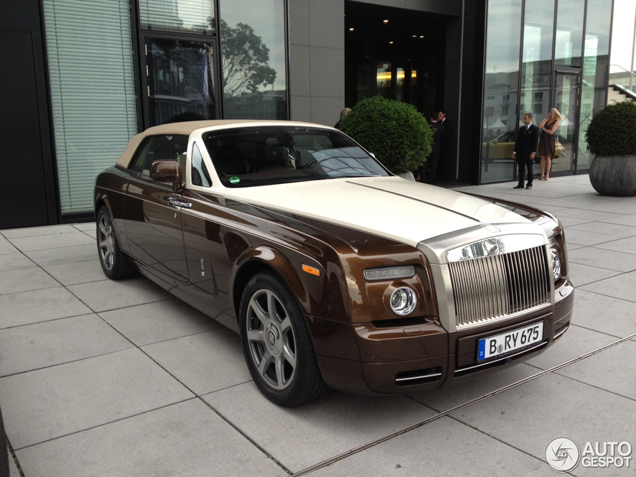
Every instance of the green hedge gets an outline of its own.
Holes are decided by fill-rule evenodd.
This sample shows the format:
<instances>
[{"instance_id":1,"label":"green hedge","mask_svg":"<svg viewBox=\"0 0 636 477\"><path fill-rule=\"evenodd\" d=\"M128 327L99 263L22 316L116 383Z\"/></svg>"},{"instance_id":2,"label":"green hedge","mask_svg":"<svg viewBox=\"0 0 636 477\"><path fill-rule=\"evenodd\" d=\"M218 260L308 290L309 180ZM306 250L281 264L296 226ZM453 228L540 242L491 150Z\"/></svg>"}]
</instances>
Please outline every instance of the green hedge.
<instances>
[{"instance_id":1,"label":"green hedge","mask_svg":"<svg viewBox=\"0 0 636 477\"><path fill-rule=\"evenodd\" d=\"M586 140L588 144L588 148L591 153L601 156L623 156L636 154L636 104L632 102L622 102L615 104L606 106L593 117L586 132Z\"/></svg>"},{"instance_id":2,"label":"green hedge","mask_svg":"<svg viewBox=\"0 0 636 477\"><path fill-rule=\"evenodd\" d=\"M354 139L369 151L393 173L400 174L409 171L414 171L426 161L426 157L430 154L433 134L429 125L423 115L419 113L415 107L409 104L386 99L377 96L360 101L347 116L342 119L339 126L342 131Z\"/></svg>"}]
</instances>

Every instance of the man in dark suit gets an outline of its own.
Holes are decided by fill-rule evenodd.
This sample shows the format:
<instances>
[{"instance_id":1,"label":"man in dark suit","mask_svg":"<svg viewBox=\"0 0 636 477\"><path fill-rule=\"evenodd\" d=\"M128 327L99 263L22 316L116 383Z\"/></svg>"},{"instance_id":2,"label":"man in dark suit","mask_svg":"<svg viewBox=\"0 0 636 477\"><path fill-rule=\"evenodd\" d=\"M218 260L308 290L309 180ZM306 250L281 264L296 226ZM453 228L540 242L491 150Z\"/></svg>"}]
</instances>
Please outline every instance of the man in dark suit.
<instances>
[{"instance_id":1,"label":"man in dark suit","mask_svg":"<svg viewBox=\"0 0 636 477\"><path fill-rule=\"evenodd\" d=\"M427 159L427 161L420 169L420 178L421 182L425 182L433 184L437 181L438 168L438 164L441 151L441 147L443 132L443 127L431 115L430 124L433 134L433 141L431 145L431 152Z\"/></svg>"},{"instance_id":2,"label":"man in dark suit","mask_svg":"<svg viewBox=\"0 0 636 477\"><path fill-rule=\"evenodd\" d=\"M446 109L441 109L438 113L437 121L442 130L441 139L441 148L439 160L440 164L442 180L446 182L449 178L450 169L450 149L452 138L453 123L446 116Z\"/></svg>"},{"instance_id":3,"label":"man in dark suit","mask_svg":"<svg viewBox=\"0 0 636 477\"><path fill-rule=\"evenodd\" d=\"M536 154L539 130L533 123L533 115L527 112L523 117L524 125L520 127L517 136L512 157L516 161L518 168L518 185L513 188L520 189L524 188L524 173L527 168L527 184L525 188L527 190L532 188L533 176L533 162Z\"/></svg>"}]
</instances>

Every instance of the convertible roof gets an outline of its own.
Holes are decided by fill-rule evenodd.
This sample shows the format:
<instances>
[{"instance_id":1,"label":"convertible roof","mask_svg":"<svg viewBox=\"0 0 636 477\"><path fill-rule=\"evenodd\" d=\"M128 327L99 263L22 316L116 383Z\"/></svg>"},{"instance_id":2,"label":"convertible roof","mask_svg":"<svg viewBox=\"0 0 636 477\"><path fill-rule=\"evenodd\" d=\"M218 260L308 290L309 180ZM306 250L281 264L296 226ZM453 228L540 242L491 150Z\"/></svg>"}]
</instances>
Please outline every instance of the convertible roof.
<instances>
[{"instance_id":1,"label":"convertible roof","mask_svg":"<svg viewBox=\"0 0 636 477\"><path fill-rule=\"evenodd\" d=\"M167 135L172 134L189 136L194 130L205 129L224 128L230 126L253 126L257 125L268 126L299 126L322 127L329 127L323 125L301 122L277 120L204 120L200 121L193 121L169 123L149 128L133 137L130 141L122 156L118 159L117 164L127 169L134 154L140 144L146 137L156 135Z\"/></svg>"}]
</instances>

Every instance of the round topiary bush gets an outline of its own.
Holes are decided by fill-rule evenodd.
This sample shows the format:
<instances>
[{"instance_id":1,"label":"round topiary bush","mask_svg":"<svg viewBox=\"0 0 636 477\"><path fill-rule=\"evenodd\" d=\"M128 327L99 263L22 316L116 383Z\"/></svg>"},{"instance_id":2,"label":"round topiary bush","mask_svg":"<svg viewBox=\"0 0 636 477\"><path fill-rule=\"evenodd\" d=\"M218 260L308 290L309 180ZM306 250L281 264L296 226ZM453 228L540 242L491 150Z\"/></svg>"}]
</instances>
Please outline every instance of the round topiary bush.
<instances>
[{"instance_id":1,"label":"round topiary bush","mask_svg":"<svg viewBox=\"0 0 636 477\"><path fill-rule=\"evenodd\" d=\"M636 104L631 102L623 102L606 106L593 117L586 132L586 137L589 151L595 155L589 170L590 181L595 190L603 195L616 196L636 196Z\"/></svg>"},{"instance_id":2,"label":"round topiary bush","mask_svg":"<svg viewBox=\"0 0 636 477\"><path fill-rule=\"evenodd\" d=\"M586 139L589 151L595 155L604 156L623 156L636 154L636 103L630 102L622 102L613 105L609 105L599 111L592 119L586 132Z\"/></svg>"},{"instance_id":3,"label":"round topiary bush","mask_svg":"<svg viewBox=\"0 0 636 477\"><path fill-rule=\"evenodd\" d=\"M343 132L351 137L368 150L394 174L400 174L415 170L423 164L431 151L432 135L431 129L423 115L412 105L376 96L360 101L341 121L339 127Z\"/></svg>"}]
</instances>

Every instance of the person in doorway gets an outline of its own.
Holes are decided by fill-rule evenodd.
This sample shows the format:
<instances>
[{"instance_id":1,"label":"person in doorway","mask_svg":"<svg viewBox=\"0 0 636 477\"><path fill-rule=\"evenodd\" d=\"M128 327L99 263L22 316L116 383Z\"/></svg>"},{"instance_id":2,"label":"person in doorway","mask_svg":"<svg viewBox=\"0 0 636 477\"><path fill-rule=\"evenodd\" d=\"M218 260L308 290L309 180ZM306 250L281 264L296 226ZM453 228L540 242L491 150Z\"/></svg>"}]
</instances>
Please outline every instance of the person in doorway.
<instances>
[{"instance_id":1,"label":"person in doorway","mask_svg":"<svg viewBox=\"0 0 636 477\"><path fill-rule=\"evenodd\" d=\"M548 181L551 167L551 161L555 154L555 133L562 118L559 112L556 108L551 108L547 117L540 122L539 127L542 131L540 136L539 149L541 174L539 180Z\"/></svg>"},{"instance_id":2,"label":"person in doorway","mask_svg":"<svg viewBox=\"0 0 636 477\"><path fill-rule=\"evenodd\" d=\"M524 176L527 169L527 184L525 188L527 190L532 189L533 177L533 162L536 156L536 152L539 134L538 129L533 123L533 115L530 113L526 113L523 119L524 125L520 127L517 133L516 140L512 157L516 161L518 169L518 185L513 188L520 189L524 188Z\"/></svg>"},{"instance_id":3,"label":"person in doorway","mask_svg":"<svg viewBox=\"0 0 636 477\"><path fill-rule=\"evenodd\" d=\"M441 177L442 181L448 181L450 169L450 147L452 138L453 122L447 118L446 109L442 109L438 111L437 122L442 127L441 140L441 148L439 160L439 174Z\"/></svg>"},{"instance_id":4,"label":"person in doorway","mask_svg":"<svg viewBox=\"0 0 636 477\"><path fill-rule=\"evenodd\" d=\"M340 113L340 118L334 127L339 130L342 119L350 112L351 112L351 108L345 107Z\"/></svg>"},{"instance_id":5,"label":"person in doorway","mask_svg":"<svg viewBox=\"0 0 636 477\"><path fill-rule=\"evenodd\" d=\"M432 184L436 182L437 178L439 158L441 151L442 138L444 133L444 129L440 123L435 120L435 114L430 119L430 124L433 134L433 141L431 145L431 152L427 159L427 162L421 167L420 172L421 182L426 182Z\"/></svg>"}]
</instances>

